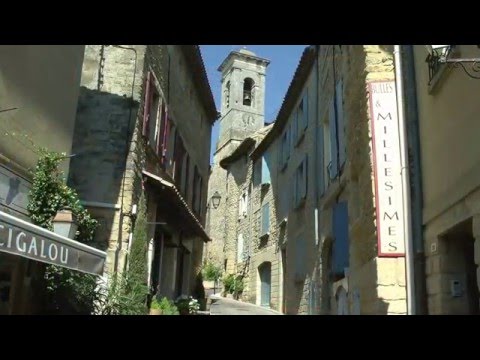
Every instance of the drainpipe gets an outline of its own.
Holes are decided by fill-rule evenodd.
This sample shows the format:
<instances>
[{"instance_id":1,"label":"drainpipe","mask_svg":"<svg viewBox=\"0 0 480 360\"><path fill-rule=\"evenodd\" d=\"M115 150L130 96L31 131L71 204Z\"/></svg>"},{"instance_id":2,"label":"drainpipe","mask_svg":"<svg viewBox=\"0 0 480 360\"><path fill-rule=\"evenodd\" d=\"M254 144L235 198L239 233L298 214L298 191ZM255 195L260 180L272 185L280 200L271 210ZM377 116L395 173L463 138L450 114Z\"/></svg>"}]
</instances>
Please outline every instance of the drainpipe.
<instances>
[{"instance_id":1,"label":"drainpipe","mask_svg":"<svg viewBox=\"0 0 480 360\"><path fill-rule=\"evenodd\" d=\"M404 45L402 54L404 62L403 73L405 96L405 111L407 127L407 140L409 148L411 152L409 157L411 167L410 180L411 201L413 246L414 250L414 266L416 309L416 314L427 314L427 302L425 264L423 234L423 216L422 212L423 208L422 177L420 151L419 128L417 101L416 82L413 45Z\"/></svg>"},{"instance_id":2,"label":"drainpipe","mask_svg":"<svg viewBox=\"0 0 480 360\"><path fill-rule=\"evenodd\" d=\"M406 137L407 129L405 118L405 112L403 92L402 61L400 52L401 50L401 45L394 45L395 80L396 86L397 96L398 118L401 166L402 196L402 200L404 216L405 251L406 273L407 301L407 311L408 315L412 315L416 313L414 297L414 283L413 250L412 233L410 203L410 186L408 158L408 146Z\"/></svg>"},{"instance_id":3,"label":"drainpipe","mask_svg":"<svg viewBox=\"0 0 480 360\"><path fill-rule=\"evenodd\" d=\"M120 225L123 228L124 217L130 213L124 211L125 185L128 160L128 156L130 152L130 144L131 146L130 138L135 130L134 128L131 135L130 129L132 125L132 109L135 105L134 96L136 79L137 65L138 55L136 49L133 47L127 47L119 45L111 45L112 47L119 48L125 50L132 51L134 54L134 66L132 80L129 110L126 135L125 142L125 158L124 162L122 179L121 192ZM115 263L114 268L117 272L118 270L119 253L122 247L122 235L121 231L119 232L117 249L115 255ZM130 232L129 237L128 251L130 250L132 233ZM104 50L102 45L102 55ZM133 221L131 221L132 225L133 228ZM134 123L136 120L135 116Z\"/></svg>"},{"instance_id":4,"label":"drainpipe","mask_svg":"<svg viewBox=\"0 0 480 360\"><path fill-rule=\"evenodd\" d=\"M315 138L314 147L315 151L314 156L314 171L315 179L318 179L323 174L319 174L318 157L318 136L319 132L318 128L319 121L319 74L320 76L319 67L319 55L320 45L315 45L315 101L316 105L315 112L316 113L315 120ZM315 245L318 246L320 245L319 225L319 206L318 189L318 185L314 186L315 212ZM314 313L316 312L317 306L317 291L318 287L315 282L314 305ZM322 281L320 279L316 279L316 282ZM315 274L319 274L318 270Z\"/></svg>"}]
</instances>

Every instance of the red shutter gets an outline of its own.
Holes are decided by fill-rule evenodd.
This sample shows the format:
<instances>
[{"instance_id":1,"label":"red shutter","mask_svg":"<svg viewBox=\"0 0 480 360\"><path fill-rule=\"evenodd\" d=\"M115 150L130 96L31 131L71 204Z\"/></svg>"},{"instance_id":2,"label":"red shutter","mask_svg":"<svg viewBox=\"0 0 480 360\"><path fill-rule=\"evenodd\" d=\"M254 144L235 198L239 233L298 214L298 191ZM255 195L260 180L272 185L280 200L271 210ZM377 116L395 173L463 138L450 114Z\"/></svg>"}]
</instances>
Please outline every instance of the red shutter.
<instances>
[{"instance_id":1,"label":"red shutter","mask_svg":"<svg viewBox=\"0 0 480 360\"><path fill-rule=\"evenodd\" d=\"M162 165L165 166L166 164L166 158L168 145L168 141L170 125L170 119L168 114L168 110L169 109L165 108L165 118L164 127L162 133L162 152L161 156L162 160Z\"/></svg>"},{"instance_id":2,"label":"red shutter","mask_svg":"<svg viewBox=\"0 0 480 360\"><path fill-rule=\"evenodd\" d=\"M156 152L159 157L163 157L164 138L165 118L165 104L163 99L161 99L162 103L161 108L161 115L157 138L156 151Z\"/></svg>"},{"instance_id":3,"label":"red shutter","mask_svg":"<svg viewBox=\"0 0 480 360\"><path fill-rule=\"evenodd\" d=\"M147 75L145 90L144 110L142 135L146 137L148 136L149 123L150 115L151 102L153 94L151 83L151 72L148 72Z\"/></svg>"}]
</instances>

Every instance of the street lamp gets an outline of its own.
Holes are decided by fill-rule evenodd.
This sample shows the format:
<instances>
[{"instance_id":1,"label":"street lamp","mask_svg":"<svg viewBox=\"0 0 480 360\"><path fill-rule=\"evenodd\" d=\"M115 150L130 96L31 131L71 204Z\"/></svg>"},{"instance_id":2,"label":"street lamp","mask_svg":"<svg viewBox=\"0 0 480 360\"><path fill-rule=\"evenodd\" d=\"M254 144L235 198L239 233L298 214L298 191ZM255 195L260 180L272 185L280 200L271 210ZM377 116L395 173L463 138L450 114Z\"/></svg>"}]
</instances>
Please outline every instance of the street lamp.
<instances>
[{"instance_id":1,"label":"street lamp","mask_svg":"<svg viewBox=\"0 0 480 360\"><path fill-rule=\"evenodd\" d=\"M429 71L429 85L442 65L445 65L452 68L462 68L465 73L470 77L476 79L480 79L480 58L456 58L452 56L455 45L426 45L428 53L426 61L428 63ZM476 46L480 49L480 44Z\"/></svg>"},{"instance_id":2,"label":"street lamp","mask_svg":"<svg viewBox=\"0 0 480 360\"><path fill-rule=\"evenodd\" d=\"M221 195L217 192L219 191L215 191L215 192L211 198L213 208L216 209L217 209L220 203L221 197Z\"/></svg>"},{"instance_id":3,"label":"street lamp","mask_svg":"<svg viewBox=\"0 0 480 360\"><path fill-rule=\"evenodd\" d=\"M74 239L77 231L78 226L76 222L76 219L71 209L66 207L58 211L53 221L54 232L62 236L72 239Z\"/></svg>"}]
</instances>

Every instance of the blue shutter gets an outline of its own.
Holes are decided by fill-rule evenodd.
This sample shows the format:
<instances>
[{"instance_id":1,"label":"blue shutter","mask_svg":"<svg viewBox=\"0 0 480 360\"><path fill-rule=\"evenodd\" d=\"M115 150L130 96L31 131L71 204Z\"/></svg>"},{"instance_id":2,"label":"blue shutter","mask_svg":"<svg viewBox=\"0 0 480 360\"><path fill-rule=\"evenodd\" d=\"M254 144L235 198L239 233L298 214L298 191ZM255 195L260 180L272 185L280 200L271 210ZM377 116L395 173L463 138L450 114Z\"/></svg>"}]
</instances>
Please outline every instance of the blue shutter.
<instances>
[{"instance_id":1,"label":"blue shutter","mask_svg":"<svg viewBox=\"0 0 480 360\"><path fill-rule=\"evenodd\" d=\"M306 199L307 195L308 187L308 155L306 155L304 160L303 162L303 166L302 193L301 195L303 199Z\"/></svg>"},{"instance_id":2,"label":"blue shutter","mask_svg":"<svg viewBox=\"0 0 480 360\"><path fill-rule=\"evenodd\" d=\"M269 215L270 215L269 208L269 203L267 203L263 205L262 210L262 228L261 235L264 235L268 233L269 231L270 226L270 222Z\"/></svg>"},{"instance_id":3,"label":"blue shutter","mask_svg":"<svg viewBox=\"0 0 480 360\"><path fill-rule=\"evenodd\" d=\"M306 265L307 261L306 256L306 243L303 237L301 236L296 239L295 245L296 249L295 254L295 271L296 281L300 280L305 276L306 270Z\"/></svg>"},{"instance_id":4,"label":"blue shutter","mask_svg":"<svg viewBox=\"0 0 480 360\"><path fill-rule=\"evenodd\" d=\"M295 110L293 115L292 122L292 148L293 150L296 144L298 134L297 133L297 113Z\"/></svg>"},{"instance_id":5,"label":"blue shutter","mask_svg":"<svg viewBox=\"0 0 480 360\"><path fill-rule=\"evenodd\" d=\"M255 186L260 185L261 179L262 179L261 175L262 169L262 161L263 160L259 159L254 163L253 176L253 185Z\"/></svg>"},{"instance_id":6,"label":"blue shutter","mask_svg":"<svg viewBox=\"0 0 480 360\"><path fill-rule=\"evenodd\" d=\"M283 167L284 159L285 145L285 139L286 133L281 137L281 141L279 142L278 151L278 167L280 171Z\"/></svg>"},{"instance_id":7,"label":"blue shutter","mask_svg":"<svg viewBox=\"0 0 480 360\"><path fill-rule=\"evenodd\" d=\"M330 138L331 148L331 160L330 175L330 179L336 179L338 172L338 162L337 153L338 155L337 148L338 148L337 143L337 126L335 112L335 108L334 101L332 101L330 106L329 117Z\"/></svg>"},{"instance_id":8,"label":"blue shutter","mask_svg":"<svg viewBox=\"0 0 480 360\"><path fill-rule=\"evenodd\" d=\"M317 143L318 163L318 167L319 171L315 175L318 179L317 187L318 185L318 193L320 197L324 194L325 189L324 180L324 166L325 168L324 161L324 141L323 122L321 120L317 130Z\"/></svg>"},{"instance_id":9,"label":"blue shutter","mask_svg":"<svg viewBox=\"0 0 480 360\"><path fill-rule=\"evenodd\" d=\"M349 228L348 219L348 202L342 202L335 205L333 209L333 220L332 218L334 240L332 256L332 268L335 275L344 275L344 269L349 266L349 247L348 226Z\"/></svg>"},{"instance_id":10,"label":"blue shutter","mask_svg":"<svg viewBox=\"0 0 480 360\"><path fill-rule=\"evenodd\" d=\"M292 116L290 127L291 131L290 138L290 153L293 153L294 148L295 144L296 133L295 129L296 125L296 121L295 116Z\"/></svg>"},{"instance_id":11,"label":"blue shutter","mask_svg":"<svg viewBox=\"0 0 480 360\"><path fill-rule=\"evenodd\" d=\"M287 135L286 140L286 153L285 162L287 162L289 160L290 156L291 138L291 134L290 127L287 127L286 132Z\"/></svg>"},{"instance_id":12,"label":"blue shutter","mask_svg":"<svg viewBox=\"0 0 480 360\"><path fill-rule=\"evenodd\" d=\"M270 180L269 161L270 157L268 152L266 152L262 157L262 162L261 179L262 177L261 183L264 184L270 184L271 178Z\"/></svg>"},{"instance_id":13,"label":"blue shutter","mask_svg":"<svg viewBox=\"0 0 480 360\"><path fill-rule=\"evenodd\" d=\"M303 124L303 129L306 129L308 125L308 116L309 112L308 105L308 88L307 88L303 97L303 117L304 115Z\"/></svg>"},{"instance_id":14,"label":"blue shutter","mask_svg":"<svg viewBox=\"0 0 480 360\"><path fill-rule=\"evenodd\" d=\"M343 109L343 82L341 79L336 86L336 97L337 117L337 121L339 144L338 142L340 169L344 165L346 158L346 146L345 129L345 125Z\"/></svg>"}]
</instances>

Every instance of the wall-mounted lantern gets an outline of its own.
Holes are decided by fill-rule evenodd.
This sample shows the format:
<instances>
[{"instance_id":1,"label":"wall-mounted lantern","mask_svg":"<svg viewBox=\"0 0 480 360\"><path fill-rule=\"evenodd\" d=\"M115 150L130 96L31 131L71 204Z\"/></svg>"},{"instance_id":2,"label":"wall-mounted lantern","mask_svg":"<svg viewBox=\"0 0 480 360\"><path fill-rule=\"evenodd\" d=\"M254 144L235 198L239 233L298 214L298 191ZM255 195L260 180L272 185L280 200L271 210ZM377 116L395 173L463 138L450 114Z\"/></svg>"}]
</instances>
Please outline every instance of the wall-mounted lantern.
<instances>
[{"instance_id":1,"label":"wall-mounted lantern","mask_svg":"<svg viewBox=\"0 0 480 360\"><path fill-rule=\"evenodd\" d=\"M78 227L75 216L70 208L66 207L58 211L53 221L54 232L60 235L71 239L75 238Z\"/></svg>"},{"instance_id":2,"label":"wall-mounted lantern","mask_svg":"<svg viewBox=\"0 0 480 360\"><path fill-rule=\"evenodd\" d=\"M219 206L221 199L221 195L217 192L219 191L215 191L215 192L211 198L212 205L214 209L217 209Z\"/></svg>"},{"instance_id":3,"label":"wall-mounted lantern","mask_svg":"<svg viewBox=\"0 0 480 360\"><path fill-rule=\"evenodd\" d=\"M461 67L469 77L476 79L480 79L480 58L457 58L453 57L455 45L425 45L429 54L426 59L429 69L429 84L442 65L454 68ZM480 49L480 44L476 46Z\"/></svg>"}]
</instances>

